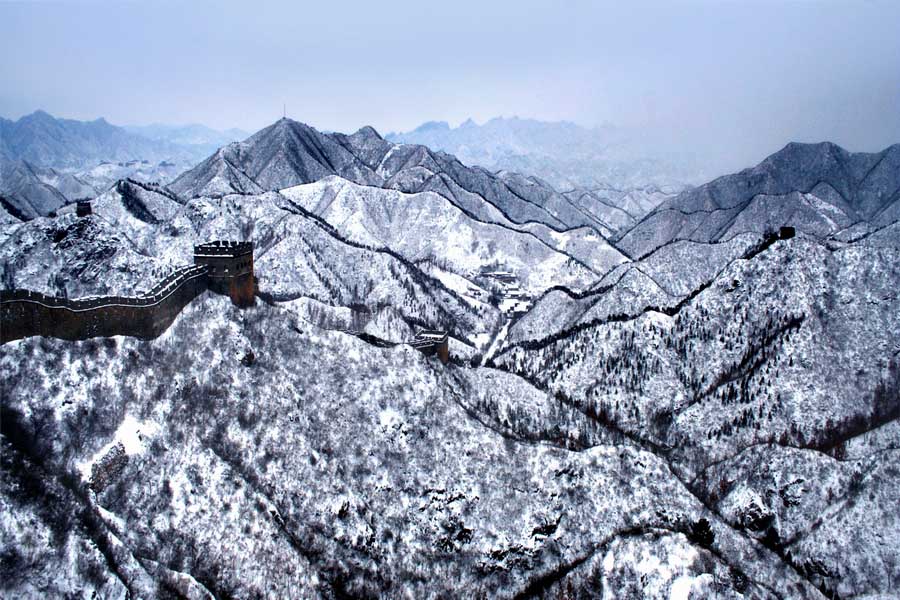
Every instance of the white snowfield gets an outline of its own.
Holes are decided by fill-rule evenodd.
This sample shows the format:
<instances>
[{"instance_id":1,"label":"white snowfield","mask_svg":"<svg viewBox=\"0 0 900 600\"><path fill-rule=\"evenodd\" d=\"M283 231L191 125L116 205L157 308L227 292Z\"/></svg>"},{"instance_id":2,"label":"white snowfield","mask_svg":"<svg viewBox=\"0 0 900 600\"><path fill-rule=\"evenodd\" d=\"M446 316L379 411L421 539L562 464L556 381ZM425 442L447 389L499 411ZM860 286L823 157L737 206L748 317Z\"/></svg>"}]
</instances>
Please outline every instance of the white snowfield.
<instances>
[{"instance_id":1,"label":"white snowfield","mask_svg":"<svg viewBox=\"0 0 900 600\"><path fill-rule=\"evenodd\" d=\"M709 200L708 187L667 201L622 237L630 258L605 239L579 207L518 176L480 173L421 147L394 146L367 129L342 139L282 123L220 153L180 180L181 196L148 184L116 185L96 200L89 218L69 214L2 225L0 241L4 285L71 297L142 293L173 269L191 263L193 244L220 239L252 241L260 294L254 307L238 310L227 297L205 293L189 304L165 333L151 342L123 337L72 342L34 337L1 345L0 595L12 597L392 597L809 598L890 597L900 587L900 470L896 466L900 437L900 230L893 200L874 186L896 191L891 170L846 169L846 184L830 170L829 189L782 189L799 170L872 161L822 146L795 148L714 188L724 193L770 182L772 187L748 200L715 195L719 207L695 221L683 214ZM454 360L446 366L407 345L420 329L447 330ZM320 141L330 161L301 156L306 173L291 169L279 151L305 141ZM547 204L516 201L532 185ZM765 237L785 224L796 228L796 236ZM894 165L890 148L878 164Z\"/></svg>"}]
</instances>

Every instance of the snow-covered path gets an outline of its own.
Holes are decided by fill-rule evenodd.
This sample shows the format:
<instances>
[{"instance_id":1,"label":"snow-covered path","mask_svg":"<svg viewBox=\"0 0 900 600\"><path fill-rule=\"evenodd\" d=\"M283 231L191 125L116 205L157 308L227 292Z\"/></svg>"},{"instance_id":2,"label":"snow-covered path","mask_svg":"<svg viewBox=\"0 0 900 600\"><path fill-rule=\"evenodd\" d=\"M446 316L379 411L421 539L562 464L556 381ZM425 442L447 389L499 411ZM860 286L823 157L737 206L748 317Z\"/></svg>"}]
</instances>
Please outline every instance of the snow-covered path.
<instances>
[{"instance_id":1,"label":"snow-covered path","mask_svg":"<svg viewBox=\"0 0 900 600\"><path fill-rule=\"evenodd\" d=\"M495 337L489 348L484 354L482 358L481 366L484 366L489 359L493 357L502 346L507 336L511 320L507 319Z\"/></svg>"}]
</instances>

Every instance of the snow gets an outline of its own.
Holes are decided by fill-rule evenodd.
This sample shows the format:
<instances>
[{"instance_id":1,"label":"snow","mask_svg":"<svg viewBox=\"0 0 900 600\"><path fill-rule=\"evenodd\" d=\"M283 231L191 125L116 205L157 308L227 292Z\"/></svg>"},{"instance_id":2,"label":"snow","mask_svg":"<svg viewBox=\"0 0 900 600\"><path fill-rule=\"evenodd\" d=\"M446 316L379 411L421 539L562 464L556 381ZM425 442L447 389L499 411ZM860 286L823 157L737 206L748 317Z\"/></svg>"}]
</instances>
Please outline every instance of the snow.
<instances>
[{"instance_id":1,"label":"snow","mask_svg":"<svg viewBox=\"0 0 900 600\"><path fill-rule=\"evenodd\" d=\"M116 431L112 439L89 459L79 464L78 468L84 480L89 481L91 477L91 470L94 464L106 455L114 446L121 445L124 449L126 455L131 456L138 455L144 452L150 439L159 432L159 425L151 421L140 421L131 415L126 415Z\"/></svg>"},{"instance_id":2,"label":"snow","mask_svg":"<svg viewBox=\"0 0 900 600\"><path fill-rule=\"evenodd\" d=\"M671 585L669 595L669 600L688 600L693 597L698 597L693 593L702 591L704 585L708 585L709 581L712 577L706 574L697 577L682 575L675 578Z\"/></svg>"},{"instance_id":3,"label":"snow","mask_svg":"<svg viewBox=\"0 0 900 600\"><path fill-rule=\"evenodd\" d=\"M480 196L461 188L498 182L424 149L386 145L370 131L354 133L353 153L300 124L282 123L215 157L179 182L179 189L255 192L177 201L142 185L136 192L161 225L135 217L114 189L97 200L95 216L79 220L69 214L6 227L0 253L16 285L88 295L145 290L172 267L191 263L191 244L212 239L248 239L256 244L256 273L265 299L243 311L215 293L200 296L155 340L120 338L79 342L31 338L0 346L0 382L11 425L41 432L41 455L23 456L13 437L4 442L4 476L0 480L0 534L21 555L28 575L15 583L14 595L124 595L108 560L151 597L155 586L212 586L225 597L364 596L444 597L463 590L475 597L521 596L552 573L566 573L545 595L601 595L655 598L769 596L772 589L789 589L800 598L827 594L814 588L834 585L841 598L888 591L897 579L896 549L900 544L897 421L871 424L876 386L888 383L900 333L900 250L889 228L877 239L827 246L818 235L842 220L826 188L815 193L825 204L803 207L798 236L745 259L768 228L797 206L798 191L759 195L737 216L747 181L729 179L711 220L655 212L627 244L654 252L628 261L578 215L600 200L561 198L538 181L504 172L496 178L545 205L531 208L501 193ZM60 532L47 524L45 505L23 496L19 460L40 462L34 470L62 514L93 514L116 552L100 557L81 526ZM364 331L390 341L410 340L416 326L450 330L452 356L470 360L480 349L496 368L444 365L404 345L383 349L339 330ZM302 185L282 157L262 155L305 140L319 141L340 167L306 166L327 178ZM95 464L120 445L129 459L87 503L60 485L72 464L86 480ZM527 305L542 291L559 284L514 321L485 301L496 293L504 310ZM414 163L389 184L364 165ZM687 532L705 518L715 535L710 551ZM701 190L666 205L702 208L712 201ZM254 149L242 165L262 186L223 160ZM499 209L542 221L514 228ZM764 547L776 539L793 561ZM387 246L405 258L364 246ZM311 210L335 229L304 215ZM672 241L690 231L698 239Z\"/></svg>"},{"instance_id":4,"label":"snow","mask_svg":"<svg viewBox=\"0 0 900 600\"><path fill-rule=\"evenodd\" d=\"M502 326L488 349L483 355L481 364L483 365L496 354L503 345L508 333L510 322L506 321Z\"/></svg>"},{"instance_id":5,"label":"snow","mask_svg":"<svg viewBox=\"0 0 900 600\"><path fill-rule=\"evenodd\" d=\"M328 177L314 183L290 187L279 191L284 197L323 218L343 235L358 243L380 247L388 247L417 263L432 262L442 271L455 274L475 272L495 264L503 264L514 269L527 291L535 294L553 285L567 285L576 289L584 288L596 277L595 273L560 251L546 226L539 231L546 239L531 233L535 226L518 227L504 218L497 222L487 222L472 218L444 196L430 191L411 193L360 185L335 177ZM625 259L606 244L600 248L594 245L580 245L575 255L582 263L599 264L602 270ZM444 277L449 287L464 295L467 283L450 275L442 275L435 271L435 276Z\"/></svg>"},{"instance_id":6,"label":"snow","mask_svg":"<svg viewBox=\"0 0 900 600\"><path fill-rule=\"evenodd\" d=\"M379 422L381 427L384 431L395 429L399 429L403 424L403 419L400 413L392 408L388 408L379 412Z\"/></svg>"}]
</instances>

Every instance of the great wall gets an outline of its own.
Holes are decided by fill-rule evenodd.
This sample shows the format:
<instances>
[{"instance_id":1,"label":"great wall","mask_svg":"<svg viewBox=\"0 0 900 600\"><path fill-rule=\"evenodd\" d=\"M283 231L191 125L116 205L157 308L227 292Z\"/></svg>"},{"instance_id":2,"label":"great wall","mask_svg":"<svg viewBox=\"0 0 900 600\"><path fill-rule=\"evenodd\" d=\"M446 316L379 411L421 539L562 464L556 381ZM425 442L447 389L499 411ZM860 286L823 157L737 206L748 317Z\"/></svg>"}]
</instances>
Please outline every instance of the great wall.
<instances>
[{"instance_id":1,"label":"great wall","mask_svg":"<svg viewBox=\"0 0 900 600\"><path fill-rule=\"evenodd\" d=\"M235 305L242 308L254 305L257 292L253 261L253 246L251 242L215 241L194 246L194 265L179 267L147 292L134 297L112 296L72 299L50 296L30 290L0 290L0 344L32 336L52 337L74 341L121 335L152 339L165 332L186 305L206 290L229 296ZM445 364L449 361L448 332L424 330L418 333L411 345L427 356L435 356Z\"/></svg>"},{"instance_id":2,"label":"great wall","mask_svg":"<svg viewBox=\"0 0 900 600\"><path fill-rule=\"evenodd\" d=\"M55 297L28 290L0 290L0 344L30 336L42 336L73 340L123 335L149 339L155 338L167 329L185 306L207 289L230 296L234 304L243 307L253 305L255 298L255 281L253 273L253 248L251 243L220 241L194 246L194 265L180 267L145 293L134 297L110 296L76 299Z\"/></svg>"}]
</instances>

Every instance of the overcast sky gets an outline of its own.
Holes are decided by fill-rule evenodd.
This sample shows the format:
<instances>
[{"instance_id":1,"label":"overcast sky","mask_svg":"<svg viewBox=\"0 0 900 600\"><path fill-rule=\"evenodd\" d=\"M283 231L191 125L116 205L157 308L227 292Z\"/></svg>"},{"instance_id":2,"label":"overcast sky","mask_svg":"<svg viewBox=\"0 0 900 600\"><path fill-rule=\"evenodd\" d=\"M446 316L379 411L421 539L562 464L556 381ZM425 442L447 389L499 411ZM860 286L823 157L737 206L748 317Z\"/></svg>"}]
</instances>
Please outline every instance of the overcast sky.
<instances>
[{"instance_id":1,"label":"overcast sky","mask_svg":"<svg viewBox=\"0 0 900 600\"><path fill-rule=\"evenodd\" d=\"M445 120L454 125L472 116L478 123L500 115L571 121L588 126L607 123L661 132L682 146L731 155L742 161L757 160L791 141L833 140L853 150L878 150L900 140L900 1L686 1L625 2L446 0L275 2L116 2L82 1L9 3L0 0L0 115L15 119L40 107L57 116L84 119L103 117L116 124L200 122L218 128L239 127L253 132L279 118L285 102L289 116L323 129L350 131L369 123L382 132L408 130L427 120Z\"/></svg>"}]
</instances>

